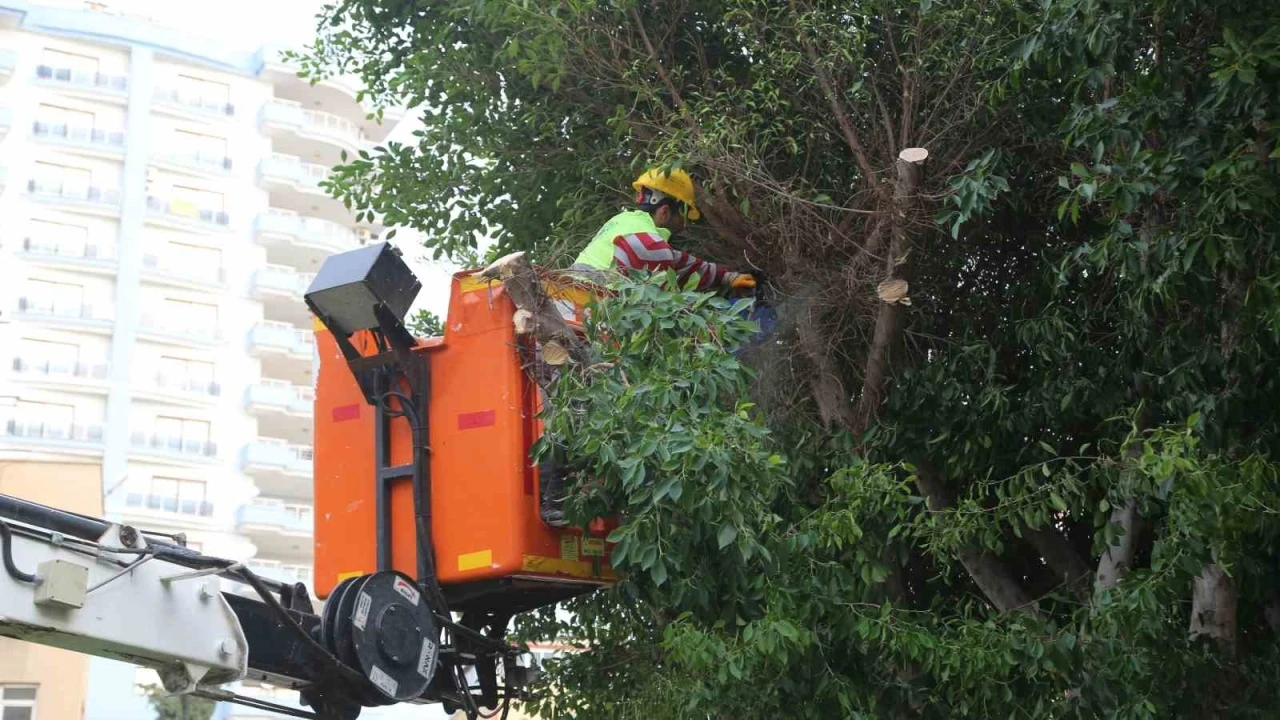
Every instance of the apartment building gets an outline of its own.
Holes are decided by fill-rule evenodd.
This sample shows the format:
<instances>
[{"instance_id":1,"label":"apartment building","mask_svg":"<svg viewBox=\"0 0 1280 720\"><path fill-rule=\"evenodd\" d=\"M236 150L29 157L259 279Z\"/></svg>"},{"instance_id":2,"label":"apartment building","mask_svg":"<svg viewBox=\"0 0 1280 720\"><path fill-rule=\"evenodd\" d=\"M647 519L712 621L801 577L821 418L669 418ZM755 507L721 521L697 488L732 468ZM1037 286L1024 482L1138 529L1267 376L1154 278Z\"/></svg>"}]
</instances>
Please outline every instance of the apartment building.
<instances>
[{"instance_id":1,"label":"apartment building","mask_svg":"<svg viewBox=\"0 0 1280 720\"><path fill-rule=\"evenodd\" d=\"M324 257L375 239L379 228L362 224L319 187L341 155L384 139L399 118L393 113L380 125L366 119L353 83L338 79L310 86L271 49L242 53L140 20L91 8L55 7L0 0L0 352L0 474L0 488L84 512L98 513L159 532L184 534L191 545L209 554L245 560L264 576L311 583L312 530L311 435L314 337L301 295ZM152 717L132 666L60 653L36 663L12 660L31 647L7 641L0 645L0 702L5 720L79 720L132 720Z\"/></svg>"}]
</instances>

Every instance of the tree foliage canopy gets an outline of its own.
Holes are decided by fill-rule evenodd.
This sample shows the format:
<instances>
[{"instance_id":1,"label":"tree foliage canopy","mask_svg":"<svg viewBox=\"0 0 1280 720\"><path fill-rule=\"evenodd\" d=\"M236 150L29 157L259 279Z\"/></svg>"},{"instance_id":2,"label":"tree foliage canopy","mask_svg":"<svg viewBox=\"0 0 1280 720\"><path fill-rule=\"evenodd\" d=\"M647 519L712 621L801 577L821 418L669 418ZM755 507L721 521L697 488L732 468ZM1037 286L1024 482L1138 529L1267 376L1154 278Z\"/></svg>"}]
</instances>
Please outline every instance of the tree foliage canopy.
<instances>
[{"instance_id":1,"label":"tree foliage canopy","mask_svg":"<svg viewBox=\"0 0 1280 720\"><path fill-rule=\"evenodd\" d=\"M1280 4L1256 0L791 0L551 0L344 0L326 9L307 72L357 72L374 101L420 106L425 124L412 145L386 144L340 168L330 189L359 209L423 231L440 255L464 256L482 235L562 264L622 202L629 179L646 164L680 164L698 177L706 222L684 242L709 258L767 275L784 327L769 343L734 354L749 336L735 307L658 279L628 283L598 308L590 332L605 365L566 376L557 387L550 436L565 439L581 481L570 512L579 519L621 512L615 559L628 578L617 590L574 602L572 619L526 618L524 632L573 638L589 648L558 663L545 715L569 717L1270 717L1280 701L1277 436L1280 263L1276 251L1280 148ZM906 283L909 304L882 300L884 282ZM912 146L930 151L919 167L897 160Z\"/></svg>"}]
</instances>

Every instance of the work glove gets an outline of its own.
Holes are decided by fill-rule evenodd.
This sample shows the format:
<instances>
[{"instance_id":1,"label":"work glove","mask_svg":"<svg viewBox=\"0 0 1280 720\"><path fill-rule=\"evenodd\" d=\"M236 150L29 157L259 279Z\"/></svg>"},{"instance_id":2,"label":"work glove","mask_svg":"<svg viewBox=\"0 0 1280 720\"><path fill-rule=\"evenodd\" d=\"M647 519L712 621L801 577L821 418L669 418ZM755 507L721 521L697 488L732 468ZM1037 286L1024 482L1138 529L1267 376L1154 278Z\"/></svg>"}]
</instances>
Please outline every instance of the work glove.
<instances>
[{"instance_id":1,"label":"work glove","mask_svg":"<svg viewBox=\"0 0 1280 720\"><path fill-rule=\"evenodd\" d=\"M731 288L736 290L745 289L752 289L756 287L756 281L753 275L746 273L736 273L732 272L728 274L728 281Z\"/></svg>"}]
</instances>

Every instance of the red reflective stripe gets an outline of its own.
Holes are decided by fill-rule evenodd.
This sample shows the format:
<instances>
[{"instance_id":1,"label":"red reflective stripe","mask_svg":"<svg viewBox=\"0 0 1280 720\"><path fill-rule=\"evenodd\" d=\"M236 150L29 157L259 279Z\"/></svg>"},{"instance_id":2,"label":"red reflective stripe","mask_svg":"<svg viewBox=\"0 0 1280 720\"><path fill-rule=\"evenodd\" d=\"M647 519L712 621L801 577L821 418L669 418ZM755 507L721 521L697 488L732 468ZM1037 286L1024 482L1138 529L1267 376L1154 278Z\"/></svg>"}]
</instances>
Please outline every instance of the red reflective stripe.
<instances>
[{"instance_id":1,"label":"red reflective stripe","mask_svg":"<svg viewBox=\"0 0 1280 720\"><path fill-rule=\"evenodd\" d=\"M467 413L462 413L457 416L458 430L466 430L495 425L496 421L496 410L489 410Z\"/></svg>"},{"instance_id":2,"label":"red reflective stripe","mask_svg":"<svg viewBox=\"0 0 1280 720\"><path fill-rule=\"evenodd\" d=\"M331 412L332 422L343 422L360 418L360 404L350 404L334 407Z\"/></svg>"},{"instance_id":3,"label":"red reflective stripe","mask_svg":"<svg viewBox=\"0 0 1280 720\"><path fill-rule=\"evenodd\" d=\"M614 241L615 248L621 251L627 261L624 263L619 263L619 269L623 271L641 267L641 262L637 257L627 241L625 236L618 236ZM615 257L618 255L615 251Z\"/></svg>"}]
</instances>

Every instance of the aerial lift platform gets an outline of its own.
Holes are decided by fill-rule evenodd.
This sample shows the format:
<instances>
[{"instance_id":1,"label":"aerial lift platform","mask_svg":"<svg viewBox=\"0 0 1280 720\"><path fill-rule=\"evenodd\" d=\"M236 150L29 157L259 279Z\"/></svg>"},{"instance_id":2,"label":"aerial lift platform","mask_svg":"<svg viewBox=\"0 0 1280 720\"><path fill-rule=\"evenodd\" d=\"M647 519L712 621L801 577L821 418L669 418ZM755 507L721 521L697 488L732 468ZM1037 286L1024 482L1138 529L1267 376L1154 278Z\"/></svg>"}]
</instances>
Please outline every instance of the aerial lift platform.
<instances>
[{"instance_id":1,"label":"aerial lift platform","mask_svg":"<svg viewBox=\"0 0 1280 720\"><path fill-rule=\"evenodd\" d=\"M381 242L328 258L304 297L315 318L318 367L314 419L315 587L269 581L234 560L206 556L186 548L183 539L0 495L0 635L155 668L170 693L188 693L302 717L353 720L363 707L404 703L438 703L473 718L521 697L532 674L503 636L512 616L614 583L604 531L550 527L540 519L541 478L529 450L541 432L539 389L530 365L537 362L533 338L515 332L515 306L501 283L455 274L443 338L415 338L402 321L421 286L395 248ZM297 689L305 711L234 694L221 686L246 679ZM579 318L589 293L569 281L547 277L545 287L570 323Z\"/></svg>"}]
</instances>

